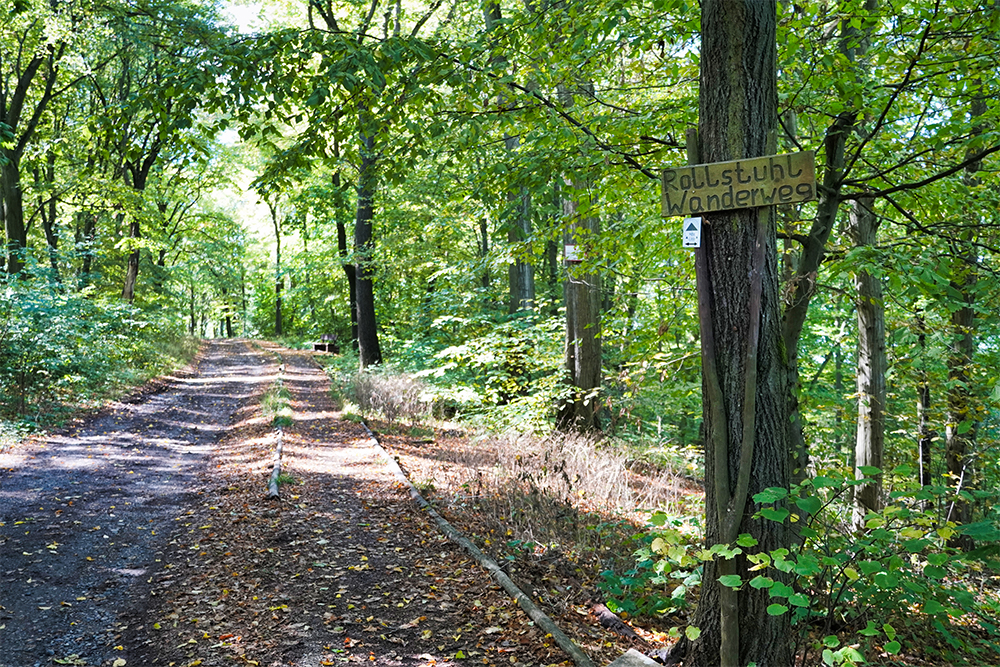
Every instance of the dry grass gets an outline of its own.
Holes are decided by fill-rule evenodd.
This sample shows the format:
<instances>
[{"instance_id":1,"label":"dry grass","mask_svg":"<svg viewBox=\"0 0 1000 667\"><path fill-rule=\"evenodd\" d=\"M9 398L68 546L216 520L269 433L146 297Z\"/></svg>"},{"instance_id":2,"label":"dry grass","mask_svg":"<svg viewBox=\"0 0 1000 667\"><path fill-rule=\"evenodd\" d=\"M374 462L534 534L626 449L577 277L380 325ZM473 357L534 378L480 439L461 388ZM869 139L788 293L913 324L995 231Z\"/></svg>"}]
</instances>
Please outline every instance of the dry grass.
<instances>
[{"instance_id":1,"label":"dry grass","mask_svg":"<svg viewBox=\"0 0 1000 667\"><path fill-rule=\"evenodd\" d=\"M571 554L574 561L601 568L629 566L636 545L633 538L643 530L649 510L654 508L681 515L700 511L701 491L679 474L632 461L626 453L592 435L555 433L544 437L516 434L465 439L454 432L443 431L431 441L384 433L380 436L400 457L412 480L441 507L477 534L504 536L500 544L514 543L541 555L551 550Z\"/></svg>"},{"instance_id":2,"label":"dry grass","mask_svg":"<svg viewBox=\"0 0 1000 667\"><path fill-rule=\"evenodd\" d=\"M419 381L407 375L388 372L364 371L355 375L352 380L351 393L353 398L364 413L371 415L381 415L388 423L390 427L403 419L413 424L429 413L430 403L424 398L425 388Z\"/></svg>"}]
</instances>

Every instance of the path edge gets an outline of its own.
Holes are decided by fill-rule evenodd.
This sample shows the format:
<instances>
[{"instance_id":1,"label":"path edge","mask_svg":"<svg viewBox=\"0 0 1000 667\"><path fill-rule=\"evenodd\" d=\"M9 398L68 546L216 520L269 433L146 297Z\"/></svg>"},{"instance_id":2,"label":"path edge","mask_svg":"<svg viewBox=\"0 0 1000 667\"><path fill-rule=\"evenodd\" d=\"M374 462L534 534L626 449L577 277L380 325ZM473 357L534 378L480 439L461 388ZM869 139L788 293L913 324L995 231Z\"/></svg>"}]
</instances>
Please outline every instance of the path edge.
<instances>
[{"instance_id":1,"label":"path edge","mask_svg":"<svg viewBox=\"0 0 1000 667\"><path fill-rule=\"evenodd\" d=\"M537 626L553 638L556 643L573 661L579 667L596 667L592 660L518 587L493 559L482 552L475 544L456 529L434 509L409 480L395 458L382 446L377 437L365 422L361 422L374 446L388 461L388 466L400 483L406 487L412 499L428 514L432 517L440 530L451 540L465 549L483 568L487 570L498 584L511 595Z\"/></svg>"}]
</instances>

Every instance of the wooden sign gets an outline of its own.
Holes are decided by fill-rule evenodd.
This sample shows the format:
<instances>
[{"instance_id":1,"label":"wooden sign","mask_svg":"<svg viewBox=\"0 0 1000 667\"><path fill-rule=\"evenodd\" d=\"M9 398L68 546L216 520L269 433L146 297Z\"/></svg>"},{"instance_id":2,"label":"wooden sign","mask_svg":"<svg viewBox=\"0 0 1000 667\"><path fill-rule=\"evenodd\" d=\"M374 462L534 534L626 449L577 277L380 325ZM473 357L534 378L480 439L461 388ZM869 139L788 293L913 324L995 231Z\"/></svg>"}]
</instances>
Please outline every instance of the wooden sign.
<instances>
[{"instance_id":1,"label":"wooden sign","mask_svg":"<svg viewBox=\"0 0 1000 667\"><path fill-rule=\"evenodd\" d=\"M693 216L707 212L785 204L808 201L816 198L814 152L807 151L796 153L682 167L665 170L661 174L663 216Z\"/></svg>"}]
</instances>

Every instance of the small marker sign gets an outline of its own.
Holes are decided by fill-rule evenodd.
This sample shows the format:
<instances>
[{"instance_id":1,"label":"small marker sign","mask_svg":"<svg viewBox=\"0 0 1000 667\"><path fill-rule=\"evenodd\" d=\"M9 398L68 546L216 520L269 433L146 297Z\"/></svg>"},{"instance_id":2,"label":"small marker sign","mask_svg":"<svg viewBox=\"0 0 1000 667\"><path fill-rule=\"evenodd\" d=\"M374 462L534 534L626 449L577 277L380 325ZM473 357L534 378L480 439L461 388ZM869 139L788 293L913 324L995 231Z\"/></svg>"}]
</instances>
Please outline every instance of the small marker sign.
<instances>
[{"instance_id":1,"label":"small marker sign","mask_svg":"<svg viewBox=\"0 0 1000 667\"><path fill-rule=\"evenodd\" d=\"M701 246L702 217L690 217L683 220L682 231L683 247L688 248L697 248Z\"/></svg>"}]
</instances>

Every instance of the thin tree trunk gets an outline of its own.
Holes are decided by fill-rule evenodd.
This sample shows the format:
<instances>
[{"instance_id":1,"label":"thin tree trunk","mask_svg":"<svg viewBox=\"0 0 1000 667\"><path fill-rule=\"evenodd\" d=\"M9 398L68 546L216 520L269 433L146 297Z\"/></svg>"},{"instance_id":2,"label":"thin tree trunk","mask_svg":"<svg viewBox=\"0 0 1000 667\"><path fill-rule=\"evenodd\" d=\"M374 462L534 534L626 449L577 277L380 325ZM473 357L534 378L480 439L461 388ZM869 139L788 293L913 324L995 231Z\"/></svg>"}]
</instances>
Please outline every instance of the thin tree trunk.
<instances>
[{"instance_id":1,"label":"thin tree trunk","mask_svg":"<svg viewBox=\"0 0 1000 667\"><path fill-rule=\"evenodd\" d=\"M193 336L195 335L196 327L197 324L196 319L195 300L196 302L195 284L192 280L190 284L189 297L189 334Z\"/></svg>"},{"instance_id":2,"label":"thin tree trunk","mask_svg":"<svg viewBox=\"0 0 1000 667\"><path fill-rule=\"evenodd\" d=\"M356 273L355 265L348 260L349 254L345 221L347 215L346 206L343 194L343 185L340 172L336 171L333 175L331 182L334 189L335 205L335 213L338 249L338 254L341 259L341 266L345 274L348 284L349 308L351 323L351 338L354 349L358 350L358 319ZM340 158L339 142L335 139L333 148L335 158Z\"/></svg>"},{"instance_id":3,"label":"thin tree trunk","mask_svg":"<svg viewBox=\"0 0 1000 667\"><path fill-rule=\"evenodd\" d=\"M93 247L95 242L96 236L97 214L90 212L81 212L78 215L83 217L83 227L78 246L78 252L82 254L82 259L77 279L79 289L86 287L89 281L93 263L94 253Z\"/></svg>"},{"instance_id":4,"label":"thin tree trunk","mask_svg":"<svg viewBox=\"0 0 1000 667\"><path fill-rule=\"evenodd\" d=\"M276 241L275 281L274 286L275 295L274 326L275 336L279 337L283 336L283 322L282 305L284 282L281 253L281 239L282 235L281 222L278 209L278 205L276 201L267 200L267 203L270 213Z\"/></svg>"},{"instance_id":5,"label":"thin tree trunk","mask_svg":"<svg viewBox=\"0 0 1000 667\"><path fill-rule=\"evenodd\" d=\"M929 378L926 370L921 370L917 392L918 396L917 408L918 430L918 482L925 487L932 484L932 446L934 435L932 430L930 414L931 408L931 390ZM926 327L924 318L922 314L918 314L916 318L916 326L918 333L918 346L920 350L920 358L923 365L927 364L926 349ZM927 510L928 503L924 500L922 507Z\"/></svg>"},{"instance_id":6,"label":"thin tree trunk","mask_svg":"<svg viewBox=\"0 0 1000 667\"><path fill-rule=\"evenodd\" d=\"M479 221L479 230L480 236L479 253L482 264L481 283L484 291L484 295L488 300L488 294L491 283L491 276L489 262L489 253L490 249L489 242L489 233L487 216L482 216Z\"/></svg>"},{"instance_id":7,"label":"thin tree trunk","mask_svg":"<svg viewBox=\"0 0 1000 667\"><path fill-rule=\"evenodd\" d=\"M121 298L130 303L134 301L135 289L140 266L141 248L136 244L141 238L141 232L139 219L134 214L131 218L129 226L129 237L135 245L134 249L129 253L126 266L126 271Z\"/></svg>"},{"instance_id":8,"label":"thin tree trunk","mask_svg":"<svg viewBox=\"0 0 1000 667\"><path fill-rule=\"evenodd\" d=\"M957 256L953 263L950 291L959 294L961 306L951 313L951 349L947 360L949 384L946 392L947 418L945 453L946 465L950 483L956 492L969 492L974 486L974 461L979 419L977 410L972 366L976 351L975 337L976 327L975 301L978 278L978 259L975 245L978 217L974 212L969 215L970 224L958 242L953 244ZM973 99L970 111L970 119L976 134L980 134L985 130L981 118L988 110L982 95L982 81L976 81L977 97ZM948 519L961 523L971 522L972 504L960 495L949 508ZM980 161L969 164L964 175L964 183L971 189L981 184L978 173L983 166ZM973 546L971 539L964 536L956 536L949 542L953 546L969 549Z\"/></svg>"},{"instance_id":9,"label":"thin tree trunk","mask_svg":"<svg viewBox=\"0 0 1000 667\"><path fill-rule=\"evenodd\" d=\"M815 293L819 270L825 254L826 245L837 219L843 181L847 177L845 155L846 141L855 128L858 111L854 106L854 96L844 104L849 107L838 115L826 132L824 143L826 163L816 216L808 234L803 240L803 245L792 280L792 297L783 314L782 337L788 359L789 423L790 450L793 462L793 482L801 482L807 475L809 456L799 402L801 384L798 369L798 347L811 299ZM846 18L841 26L840 51L855 69L867 52L870 31L873 25L869 20L861 31ZM865 0L866 12L874 12L877 8L877 0Z\"/></svg>"},{"instance_id":10,"label":"thin tree trunk","mask_svg":"<svg viewBox=\"0 0 1000 667\"><path fill-rule=\"evenodd\" d=\"M858 479L873 476L862 473L861 468L866 466L882 468L885 431L886 377L888 367L886 354L883 288L879 278L870 274L867 270L861 269L855 272L855 283L858 330L857 384L858 398L858 412L855 448L855 474ZM850 213L849 232L855 247L872 249L876 246L878 219L873 209L874 199L864 197L855 200ZM854 524L856 528L863 528L867 512L878 512L882 507L882 475L874 475L874 482L855 488Z\"/></svg>"},{"instance_id":11,"label":"thin tree trunk","mask_svg":"<svg viewBox=\"0 0 1000 667\"><path fill-rule=\"evenodd\" d=\"M39 194L39 209L41 217L43 230L47 243L49 261L54 281L61 285L62 279L59 264L59 236L57 224L57 218L58 208L54 190L56 155L51 149L46 155L46 162L44 170L35 169L34 173L36 186L41 194L43 182L48 186L49 196L47 201Z\"/></svg>"},{"instance_id":12,"label":"thin tree trunk","mask_svg":"<svg viewBox=\"0 0 1000 667\"><path fill-rule=\"evenodd\" d=\"M536 297L533 265L517 257L508 267L508 309L511 314L524 310L529 311L534 309ZM527 187L522 187L512 188L505 194L510 214L507 224L507 240L512 246L531 238L531 194ZM496 0L486 0L483 5L484 20L488 34L497 29L503 21L501 6ZM512 158L519 148L519 137L504 134L504 142L506 149ZM491 65L496 66L505 62L505 58L498 46L496 52L490 58ZM507 98L502 92L497 99L497 106L503 108Z\"/></svg>"}]
</instances>

